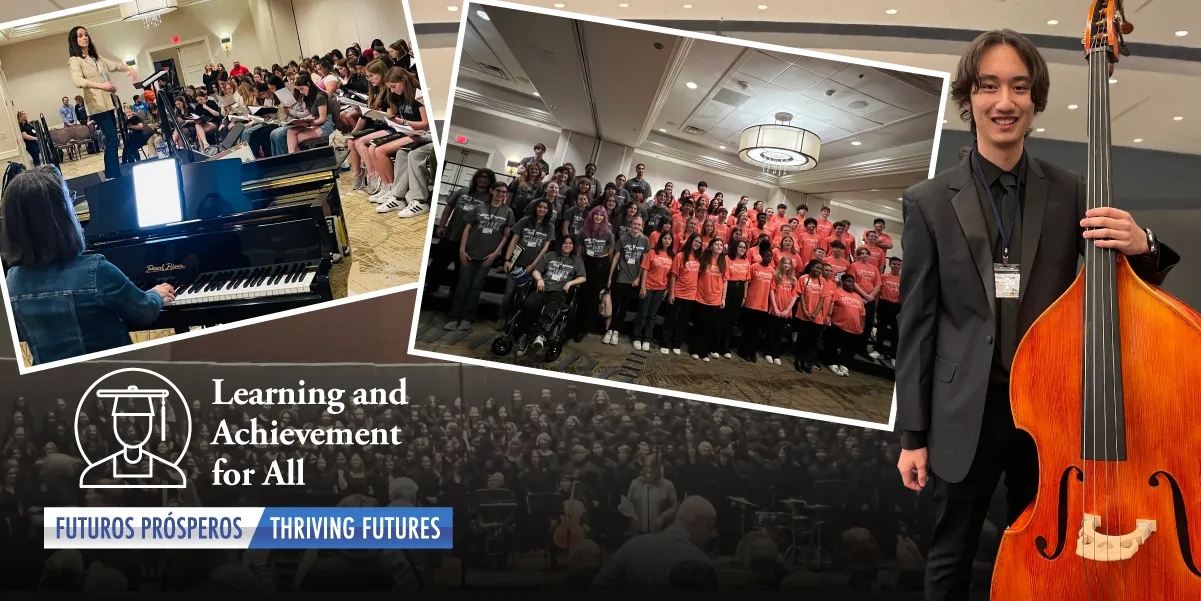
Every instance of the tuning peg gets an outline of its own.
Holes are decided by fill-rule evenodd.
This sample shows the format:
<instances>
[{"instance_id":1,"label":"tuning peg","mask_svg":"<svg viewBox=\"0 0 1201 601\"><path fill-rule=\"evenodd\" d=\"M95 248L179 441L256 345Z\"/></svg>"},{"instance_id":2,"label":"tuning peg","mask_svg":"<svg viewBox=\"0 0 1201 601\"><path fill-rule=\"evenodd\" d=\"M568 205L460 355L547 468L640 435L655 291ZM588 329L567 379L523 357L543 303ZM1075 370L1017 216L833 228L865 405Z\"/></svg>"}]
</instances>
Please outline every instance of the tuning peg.
<instances>
[{"instance_id":1,"label":"tuning peg","mask_svg":"<svg viewBox=\"0 0 1201 601\"><path fill-rule=\"evenodd\" d=\"M1132 33L1134 29L1133 24L1127 21L1121 24L1120 28L1122 35L1128 35Z\"/></svg>"}]
</instances>

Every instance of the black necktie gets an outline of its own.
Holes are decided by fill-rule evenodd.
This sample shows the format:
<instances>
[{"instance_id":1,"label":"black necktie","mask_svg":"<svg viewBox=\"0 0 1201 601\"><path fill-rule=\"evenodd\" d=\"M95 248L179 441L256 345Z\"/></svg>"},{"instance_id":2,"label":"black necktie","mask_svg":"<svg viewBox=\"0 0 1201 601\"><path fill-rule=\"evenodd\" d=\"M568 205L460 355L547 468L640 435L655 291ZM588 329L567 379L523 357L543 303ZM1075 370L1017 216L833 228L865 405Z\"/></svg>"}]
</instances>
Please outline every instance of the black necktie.
<instances>
[{"instance_id":1,"label":"black necktie","mask_svg":"<svg viewBox=\"0 0 1201 601\"><path fill-rule=\"evenodd\" d=\"M1017 217L1015 211L1016 205L1019 201L1019 195L1017 187L1017 178L1012 172L1003 172L999 177L999 181L1005 190L1001 203L1000 210L1002 222L997 225L1005 231L1010 232L1012 236L1016 229L1016 223ZM1010 243L1010 250L1012 250L1012 237ZM1013 260L1012 253L1009 259ZM1001 244L1005 245L1003 239Z\"/></svg>"}]
</instances>

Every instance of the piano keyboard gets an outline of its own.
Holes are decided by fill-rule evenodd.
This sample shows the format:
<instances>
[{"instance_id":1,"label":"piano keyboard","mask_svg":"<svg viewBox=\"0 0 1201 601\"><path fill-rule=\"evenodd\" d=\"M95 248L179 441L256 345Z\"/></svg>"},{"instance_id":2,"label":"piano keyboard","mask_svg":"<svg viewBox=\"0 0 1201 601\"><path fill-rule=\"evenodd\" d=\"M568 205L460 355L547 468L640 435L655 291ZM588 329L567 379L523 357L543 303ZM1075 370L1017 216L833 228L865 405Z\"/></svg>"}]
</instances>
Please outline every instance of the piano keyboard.
<instances>
[{"instance_id":1,"label":"piano keyboard","mask_svg":"<svg viewBox=\"0 0 1201 601\"><path fill-rule=\"evenodd\" d=\"M263 298L277 296L308 293L318 272L318 265L304 262L272 266L206 273L200 275L192 282L180 285L166 280L176 286L176 297L171 306L178 306Z\"/></svg>"}]
</instances>

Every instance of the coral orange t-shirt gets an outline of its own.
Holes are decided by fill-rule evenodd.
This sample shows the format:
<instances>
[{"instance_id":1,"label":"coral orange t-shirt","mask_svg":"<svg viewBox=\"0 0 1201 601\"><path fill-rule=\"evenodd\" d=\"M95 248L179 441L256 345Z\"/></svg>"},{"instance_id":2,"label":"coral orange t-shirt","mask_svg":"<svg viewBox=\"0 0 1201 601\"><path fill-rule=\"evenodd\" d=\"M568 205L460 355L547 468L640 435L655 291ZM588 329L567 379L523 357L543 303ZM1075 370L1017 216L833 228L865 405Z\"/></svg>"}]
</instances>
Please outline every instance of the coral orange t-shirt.
<instances>
[{"instance_id":1,"label":"coral orange t-shirt","mask_svg":"<svg viewBox=\"0 0 1201 601\"><path fill-rule=\"evenodd\" d=\"M864 246L860 248L867 248L870 254L869 263L875 266L879 272L885 268L887 259L885 250L877 246Z\"/></svg>"},{"instance_id":2,"label":"coral orange t-shirt","mask_svg":"<svg viewBox=\"0 0 1201 601\"><path fill-rule=\"evenodd\" d=\"M699 259L691 258L685 261L684 254L680 253L674 259L671 273L675 275L674 296L677 300L696 300L697 287L700 264Z\"/></svg>"},{"instance_id":3,"label":"coral orange t-shirt","mask_svg":"<svg viewBox=\"0 0 1201 601\"><path fill-rule=\"evenodd\" d=\"M800 252L802 262L806 264L813 259L813 251L817 248L825 248L824 240L815 234L809 234L806 230L797 236L797 247Z\"/></svg>"},{"instance_id":4,"label":"coral orange t-shirt","mask_svg":"<svg viewBox=\"0 0 1201 601\"><path fill-rule=\"evenodd\" d=\"M745 259L736 259L732 260L727 260L726 281L747 281L750 277L750 268L751 264Z\"/></svg>"},{"instance_id":5,"label":"coral orange t-shirt","mask_svg":"<svg viewBox=\"0 0 1201 601\"><path fill-rule=\"evenodd\" d=\"M798 291L795 280L786 280L778 282L773 281L772 288L772 295L775 300L775 308L782 311L786 311L791 314L792 309L789 305L796 296Z\"/></svg>"},{"instance_id":6,"label":"coral orange t-shirt","mask_svg":"<svg viewBox=\"0 0 1201 601\"><path fill-rule=\"evenodd\" d=\"M696 300L701 304L709 306L720 306L724 300L725 272L717 265L715 261L700 271L698 279Z\"/></svg>"},{"instance_id":7,"label":"coral orange t-shirt","mask_svg":"<svg viewBox=\"0 0 1201 601\"><path fill-rule=\"evenodd\" d=\"M722 223L715 223L715 234L717 238L723 241L723 243L728 243L729 238L730 228Z\"/></svg>"},{"instance_id":8,"label":"coral orange t-shirt","mask_svg":"<svg viewBox=\"0 0 1201 601\"><path fill-rule=\"evenodd\" d=\"M673 258L665 252L658 252L651 250L644 255L641 267L647 271L645 284L648 291L660 291L666 289L668 281L668 275L673 265Z\"/></svg>"},{"instance_id":9,"label":"coral orange t-shirt","mask_svg":"<svg viewBox=\"0 0 1201 601\"><path fill-rule=\"evenodd\" d=\"M837 259L832 256L828 256L823 259L823 263L831 265L833 267L835 278L846 272L849 267L849 262L845 259Z\"/></svg>"},{"instance_id":10,"label":"coral orange t-shirt","mask_svg":"<svg viewBox=\"0 0 1201 601\"><path fill-rule=\"evenodd\" d=\"M832 295L832 288L821 278L814 279L807 275L801 277L798 284L800 290L799 297L795 314L797 318L807 321L812 321L817 324L825 325L825 316L828 312L829 306L828 297ZM817 312L812 319L807 319L801 309L802 305L811 313ZM823 298L827 299L826 304L821 302ZM820 305L821 311L817 313Z\"/></svg>"},{"instance_id":11,"label":"coral orange t-shirt","mask_svg":"<svg viewBox=\"0 0 1201 601\"><path fill-rule=\"evenodd\" d=\"M778 266L781 261L784 257L788 257L792 260L794 272L804 269L805 264L800 263L800 256L796 253L792 251L784 251L777 248L773 252L773 257L772 262L774 266Z\"/></svg>"},{"instance_id":12,"label":"coral orange t-shirt","mask_svg":"<svg viewBox=\"0 0 1201 601\"><path fill-rule=\"evenodd\" d=\"M817 225L814 232L823 239L832 235L833 229L834 227L833 222L827 219L819 218L817 220Z\"/></svg>"},{"instance_id":13,"label":"coral orange t-shirt","mask_svg":"<svg viewBox=\"0 0 1201 601\"><path fill-rule=\"evenodd\" d=\"M862 334L864 329L864 319L866 312L863 299L856 293L839 289L834 292L833 319L834 325L847 332L854 334Z\"/></svg>"},{"instance_id":14,"label":"coral orange t-shirt","mask_svg":"<svg viewBox=\"0 0 1201 601\"><path fill-rule=\"evenodd\" d=\"M885 301L895 303L900 303L899 294L900 276L895 276L890 273L881 275L882 281L880 298Z\"/></svg>"},{"instance_id":15,"label":"coral orange t-shirt","mask_svg":"<svg viewBox=\"0 0 1201 601\"><path fill-rule=\"evenodd\" d=\"M767 312L769 307L768 300L772 288L774 273L774 268L770 266L766 267L758 263L750 264L749 273L749 282L743 307L759 311Z\"/></svg>"},{"instance_id":16,"label":"coral orange t-shirt","mask_svg":"<svg viewBox=\"0 0 1201 601\"><path fill-rule=\"evenodd\" d=\"M868 263L858 262L851 265L848 269L850 273L854 276L856 284L865 292L870 293L880 281L880 274L876 265L872 264L869 257Z\"/></svg>"}]
</instances>

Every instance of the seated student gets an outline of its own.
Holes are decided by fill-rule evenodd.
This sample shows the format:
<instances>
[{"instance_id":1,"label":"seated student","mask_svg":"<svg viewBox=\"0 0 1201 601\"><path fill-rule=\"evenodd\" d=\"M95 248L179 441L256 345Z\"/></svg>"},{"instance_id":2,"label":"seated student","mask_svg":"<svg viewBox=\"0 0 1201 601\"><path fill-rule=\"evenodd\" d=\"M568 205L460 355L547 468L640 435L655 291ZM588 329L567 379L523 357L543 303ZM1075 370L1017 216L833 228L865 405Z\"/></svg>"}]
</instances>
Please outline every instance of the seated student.
<instances>
[{"instance_id":1,"label":"seated student","mask_svg":"<svg viewBox=\"0 0 1201 601\"><path fill-rule=\"evenodd\" d=\"M22 173L13 179L4 191L4 203L0 207L0 252L6 265L11 266L6 277L13 318L21 338L27 342L35 365L124 346L131 343L128 324L146 325L158 318L163 305L174 301L174 288L168 284L161 284L148 291L139 290L120 270L98 254L83 254L85 241L63 178L54 166L42 166Z\"/></svg>"},{"instance_id":2,"label":"seated student","mask_svg":"<svg viewBox=\"0 0 1201 601\"><path fill-rule=\"evenodd\" d=\"M428 134L430 125L420 88L415 77L408 71L395 66L388 73L384 80L386 86L393 96L396 114L391 121L414 130L413 134L402 136L395 140L367 145L366 160L374 165L375 171L380 175L381 183L379 195L386 204L398 199L393 188L394 181L394 166L391 157L395 155L401 160L401 152L406 153L433 141Z\"/></svg>"},{"instance_id":3,"label":"seated student","mask_svg":"<svg viewBox=\"0 0 1201 601\"><path fill-rule=\"evenodd\" d=\"M532 265L537 265L542 256L549 250L551 243L555 238L553 225L549 215L550 205L546 199L538 199L535 204L533 217L526 216L519 219L513 229L514 233L507 247L503 268L507 277L505 290L501 304L500 315L494 327L498 331L503 330L511 313L511 305L517 290L517 284L511 273L515 267L527 268Z\"/></svg>"},{"instance_id":4,"label":"seated student","mask_svg":"<svg viewBox=\"0 0 1201 601\"><path fill-rule=\"evenodd\" d=\"M544 346L552 318L562 306L570 289L586 282L585 266L575 249L575 241L570 237L565 237L559 242L559 250L545 254L535 266L532 274L537 288L526 297L517 327L518 337L518 353L523 355L522 349L531 348L536 353L540 353ZM533 342L527 347L526 342L530 336L534 336Z\"/></svg>"},{"instance_id":5,"label":"seated student","mask_svg":"<svg viewBox=\"0 0 1201 601\"><path fill-rule=\"evenodd\" d=\"M214 97L209 95L203 90L198 89L196 93L196 103L192 110L199 117L198 121L200 128L204 133L206 139L209 133L217 129L223 116L219 104ZM208 145L206 140L205 148Z\"/></svg>"},{"instance_id":6,"label":"seated student","mask_svg":"<svg viewBox=\"0 0 1201 601\"><path fill-rule=\"evenodd\" d=\"M387 54L394 64L411 72L414 76L418 76L418 69L416 57L413 54L407 41L403 39L398 39L388 47Z\"/></svg>"},{"instance_id":7,"label":"seated student","mask_svg":"<svg viewBox=\"0 0 1201 601\"><path fill-rule=\"evenodd\" d=\"M504 182L495 182L491 188L491 200L489 204L477 206L469 216L459 246L459 274L458 283L450 313L450 319L444 326L444 330L470 330L480 295L489 270L502 251L515 220L512 210L507 204L508 189Z\"/></svg>"},{"instance_id":8,"label":"seated student","mask_svg":"<svg viewBox=\"0 0 1201 601\"><path fill-rule=\"evenodd\" d=\"M334 128L334 115L331 114L329 97L316 85L308 74L298 76L294 88L299 106L288 107L288 113L304 118L302 122L296 125L279 127L270 133L273 157L298 152L300 143L312 139L332 135Z\"/></svg>"},{"instance_id":9,"label":"seated student","mask_svg":"<svg viewBox=\"0 0 1201 601\"><path fill-rule=\"evenodd\" d=\"M126 124L126 145L124 151L124 162L128 163L135 162L140 159L140 150L145 144L149 138L148 125L144 124L131 105L125 104L123 108L125 114Z\"/></svg>"},{"instance_id":10,"label":"seated student","mask_svg":"<svg viewBox=\"0 0 1201 601\"><path fill-rule=\"evenodd\" d=\"M175 106L175 117L177 128L173 135L174 142L178 146L183 146L183 135L194 137L201 151L207 149L208 145L202 124L196 119L191 118L193 112L189 109L185 98L176 97L174 102Z\"/></svg>"},{"instance_id":11,"label":"seated student","mask_svg":"<svg viewBox=\"0 0 1201 601\"><path fill-rule=\"evenodd\" d=\"M375 170L375 165L367 158L370 141L390 135L394 132L386 124L379 120L360 116L351 133L372 129L371 133L351 139L349 144L351 168L355 178L353 189L366 191L370 197L379 193L383 186L382 176ZM388 68L384 62L376 60L369 63L366 68L366 74L370 89L366 103L369 108L393 117L398 113L397 100L385 83L388 72Z\"/></svg>"}]
</instances>

